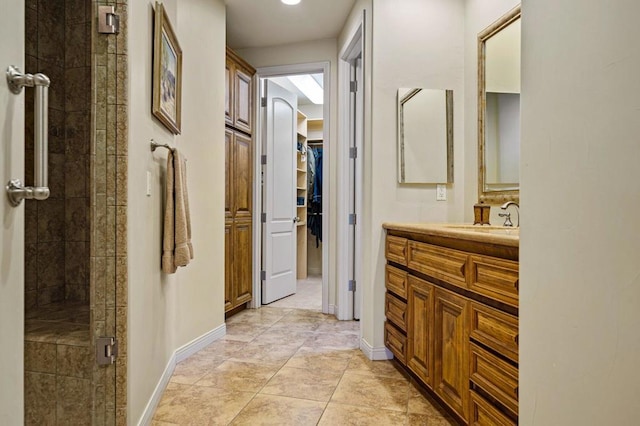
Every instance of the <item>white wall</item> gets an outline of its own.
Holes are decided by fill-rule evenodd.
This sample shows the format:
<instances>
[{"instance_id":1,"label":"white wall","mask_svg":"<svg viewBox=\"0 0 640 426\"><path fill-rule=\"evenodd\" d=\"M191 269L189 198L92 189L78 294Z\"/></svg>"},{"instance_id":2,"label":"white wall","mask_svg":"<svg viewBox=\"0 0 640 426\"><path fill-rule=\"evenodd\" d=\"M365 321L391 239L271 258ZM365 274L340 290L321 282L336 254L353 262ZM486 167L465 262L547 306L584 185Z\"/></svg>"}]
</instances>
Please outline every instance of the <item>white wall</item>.
<instances>
[{"instance_id":1,"label":"white wall","mask_svg":"<svg viewBox=\"0 0 640 426\"><path fill-rule=\"evenodd\" d=\"M640 3L634 1L580 0L536 0L523 3L522 147L521 192L522 209L527 212L521 226L520 267L520 328L521 334L520 371L520 425L630 425L638 423L637 397L640 393L640 266L637 259L640 248L640 168L637 163L640 156L640 52L638 48Z\"/></svg>"},{"instance_id":2,"label":"white wall","mask_svg":"<svg viewBox=\"0 0 640 426\"><path fill-rule=\"evenodd\" d=\"M329 141L324 141L325 155L329 154L329 165L328 172L331 177L336 175L335 145L336 141L337 101L337 49L336 38L268 47L241 49L235 50L240 56L256 68L330 61L330 112L329 116L331 125L329 136ZM323 203L329 203L329 218L335 217L337 179L330 179L329 190L323 193ZM330 261L329 276L329 305L336 305L335 268L335 260L333 257ZM335 220L329 220L329 239L328 243L330 256L335 256L336 250L336 229ZM326 77L323 84L327 84Z\"/></svg>"},{"instance_id":3,"label":"white wall","mask_svg":"<svg viewBox=\"0 0 640 426\"><path fill-rule=\"evenodd\" d=\"M464 177L465 189L464 199L465 203L464 214L464 222L473 222L473 206L478 200L478 132L477 113L478 109L477 78L478 51L477 53L478 34L483 30L520 3L520 0L465 0L464 57L464 83L465 87L464 108L464 135L465 140L464 147L464 163L458 163L456 158L456 164L461 164L466 172ZM490 221L494 226L503 224L503 219L498 217L500 210L497 206L492 206Z\"/></svg>"},{"instance_id":4,"label":"white wall","mask_svg":"<svg viewBox=\"0 0 640 426\"><path fill-rule=\"evenodd\" d=\"M164 4L183 51L182 135L174 136L150 114L153 1L133 2L129 4L129 24L129 125L128 234L129 304L128 337L129 359L128 374L129 422L137 422L171 356L176 349L224 323L224 122L225 10L223 0L165 0ZM160 149L151 154L148 144L152 138L157 142L177 147L187 158L188 179L195 259L185 268L180 268L175 275L161 274L160 266L166 150ZM146 171L151 171L153 177L151 198L146 196Z\"/></svg>"},{"instance_id":5,"label":"white wall","mask_svg":"<svg viewBox=\"0 0 640 426\"><path fill-rule=\"evenodd\" d=\"M401 2L390 0L373 0L372 91L370 99L372 103L370 146L365 146L365 211L371 212L365 225L364 254L364 307L369 313L363 312L363 338L374 348L383 347L384 302L384 235L381 225L387 221L418 222L461 222L464 214L464 125L464 0L408 0ZM396 94L399 87L445 88L454 90L454 183L448 186L447 202L436 202L435 185L406 185L397 183L396 128Z\"/></svg>"}]
</instances>

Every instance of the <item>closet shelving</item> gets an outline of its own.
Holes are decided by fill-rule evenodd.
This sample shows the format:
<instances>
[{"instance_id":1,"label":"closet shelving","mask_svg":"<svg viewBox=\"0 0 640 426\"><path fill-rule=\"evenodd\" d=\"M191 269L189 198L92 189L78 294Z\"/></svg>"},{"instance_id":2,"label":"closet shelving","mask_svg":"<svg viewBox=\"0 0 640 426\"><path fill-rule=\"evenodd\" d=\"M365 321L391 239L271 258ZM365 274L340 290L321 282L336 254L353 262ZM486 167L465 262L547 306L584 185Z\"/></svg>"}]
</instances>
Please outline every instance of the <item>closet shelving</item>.
<instances>
[{"instance_id":1,"label":"closet shelving","mask_svg":"<svg viewBox=\"0 0 640 426\"><path fill-rule=\"evenodd\" d=\"M296 153L296 216L298 217L297 228L297 279L305 279L307 276L307 234L306 230L307 220L307 156L306 152L307 148L307 116L298 110L297 117L297 129L298 147Z\"/></svg>"},{"instance_id":2,"label":"closet shelving","mask_svg":"<svg viewBox=\"0 0 640 426\"><path fill-rule=\"evenodd\" d=\"M316 236L313 235L312 230L308 227L307 234L307 273L314 275L322 275L322 243L318 244ZM323 127L324 123L323 118L309 118L307 121L307 150L314 148L322 148L324 143L323 136ZM322 212L316 209L312 212L310 204L307 210L307 223L311 220L318 220L322 223ZM311 188L307 188L307 193L310 195Z\"/></svg>"}]
</instances>

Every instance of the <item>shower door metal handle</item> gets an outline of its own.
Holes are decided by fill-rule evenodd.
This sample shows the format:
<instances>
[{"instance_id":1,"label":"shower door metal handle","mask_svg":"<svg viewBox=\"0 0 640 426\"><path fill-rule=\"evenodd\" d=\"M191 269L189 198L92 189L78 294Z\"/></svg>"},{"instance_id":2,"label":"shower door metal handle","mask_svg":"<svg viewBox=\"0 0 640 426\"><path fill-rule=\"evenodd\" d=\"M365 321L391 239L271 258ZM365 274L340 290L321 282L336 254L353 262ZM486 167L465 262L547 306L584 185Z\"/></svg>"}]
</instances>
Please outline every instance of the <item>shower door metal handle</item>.
<instances>
[{"instance_id":1,"label":"shower door metal handle","mask_svg":"<svg viewBox=\"0 0 640 426\"><path fill-rule=\"evenodd\" d=\"M44 74L22 74L17 67L9 66L6 73L8 85L12 93L20 94L23 87L35 87L34 116L34 186L26 188L20 179L11 179L6 186L7 194L11 205L17 207L23 199L45 200L49 197L50 191L48 187L48 90L51 80Z\"/></svg>"}]
</instances>

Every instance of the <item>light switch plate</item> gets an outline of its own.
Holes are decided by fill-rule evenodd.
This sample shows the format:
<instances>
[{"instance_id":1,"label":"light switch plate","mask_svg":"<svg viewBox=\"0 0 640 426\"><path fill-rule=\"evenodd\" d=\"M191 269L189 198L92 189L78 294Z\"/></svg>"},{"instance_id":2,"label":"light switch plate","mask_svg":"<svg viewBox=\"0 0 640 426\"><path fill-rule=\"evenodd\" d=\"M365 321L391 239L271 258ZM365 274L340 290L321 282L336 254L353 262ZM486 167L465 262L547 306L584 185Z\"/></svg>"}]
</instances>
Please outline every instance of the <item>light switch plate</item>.
<instances>
[{"instance_id":1,"label":"light switch plate","mask_svg":"<svg viewBox=\"0 0 640 426\"><path fill-rule=\"evenodd\" d=\"M447 199L447 192L446 185L442 184L437 184L436 189L436 200L439 201L446 201Z\"/></svg>"}]
</instances>

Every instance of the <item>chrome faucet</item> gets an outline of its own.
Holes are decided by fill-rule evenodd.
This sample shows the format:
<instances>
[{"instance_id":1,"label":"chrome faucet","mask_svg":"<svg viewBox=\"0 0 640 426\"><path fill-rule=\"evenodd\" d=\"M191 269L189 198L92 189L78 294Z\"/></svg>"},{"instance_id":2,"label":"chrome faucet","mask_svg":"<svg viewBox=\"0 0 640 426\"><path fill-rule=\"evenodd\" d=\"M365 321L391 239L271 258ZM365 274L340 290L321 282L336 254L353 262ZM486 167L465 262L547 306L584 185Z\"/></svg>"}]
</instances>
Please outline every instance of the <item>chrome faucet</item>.
<instances>
[{"instance_id":1,"label":"chrome faucet","mask_svg":"<svg viewBox=\"0 0 640 426\"><path fill-rule=\"evenodd\" d=\"M504 224L502 225L506 227L510 227L514 226L510 218L510 213L506 212L507 208L511 205L513 205L516 207L516 211L518 214L517 225L515 226L519 227L519 204L513 201L509 201L500 206L501 210L505 210L505 213L499 213L499 217L504 217L506 218Z\"/></svg>"}]
</instances>

